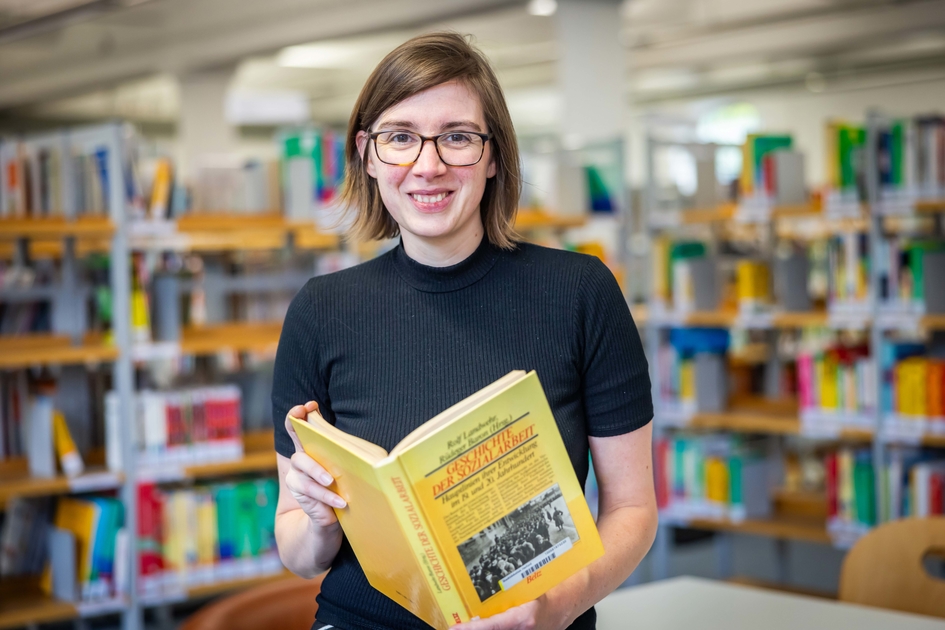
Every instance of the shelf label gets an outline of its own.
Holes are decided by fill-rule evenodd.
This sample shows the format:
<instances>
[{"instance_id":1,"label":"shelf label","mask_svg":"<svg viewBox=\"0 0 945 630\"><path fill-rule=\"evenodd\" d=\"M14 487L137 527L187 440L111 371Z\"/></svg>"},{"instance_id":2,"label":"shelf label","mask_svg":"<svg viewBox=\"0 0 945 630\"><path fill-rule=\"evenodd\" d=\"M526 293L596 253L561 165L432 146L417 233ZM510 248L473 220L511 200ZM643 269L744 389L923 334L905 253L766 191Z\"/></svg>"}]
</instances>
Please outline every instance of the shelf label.
<instances>
[{"instance_id":1,"label":"shelf label","mask_svg":"<svg viewBox=\"0 0 945 630\"><path fill-rule=\"evenodd\" d=\"M88 473L69 479L68 486L72 492L88 492L107 489L112 489L118 487L121 483L117 474L110 472L101 472L97 473Z\"/></svg>"}]
</instances>

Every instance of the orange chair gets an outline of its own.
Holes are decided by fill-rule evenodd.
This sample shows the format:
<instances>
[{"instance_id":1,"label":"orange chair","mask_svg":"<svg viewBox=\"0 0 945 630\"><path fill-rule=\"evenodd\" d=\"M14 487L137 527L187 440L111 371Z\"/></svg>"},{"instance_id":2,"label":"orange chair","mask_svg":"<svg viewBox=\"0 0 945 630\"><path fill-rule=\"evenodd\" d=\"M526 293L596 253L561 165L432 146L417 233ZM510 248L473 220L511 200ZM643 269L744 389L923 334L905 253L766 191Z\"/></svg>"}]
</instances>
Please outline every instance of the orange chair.
<instances>
[{"instance_id":1,"label":"orange chair","mask_svg":"<svg viewBox=\"0 0 945 630\"><path fill-rule=\"evenodd\" d=\"M848 553L842 565L839 590L839 600L848 602L940 617L945 617L945 581L928 575L923 565L923 559L927 554L945 555L945 517L910 518L883 524L862 537Z\"/></svg>"},{"instance_id":2,"label":"orange chair","mask_svg":"<svg viewBox=\"0 0 945 630\"><path fill-rule=\"evenodd\" d=\"M307 581L294 576L251 588L218 600L199 610L184 621L179 630L257 630L261 628L278 628L282 630L310 630L313 624L317 605L315 599L320 589L323 575Z\"/></svg>"}]
</instances>

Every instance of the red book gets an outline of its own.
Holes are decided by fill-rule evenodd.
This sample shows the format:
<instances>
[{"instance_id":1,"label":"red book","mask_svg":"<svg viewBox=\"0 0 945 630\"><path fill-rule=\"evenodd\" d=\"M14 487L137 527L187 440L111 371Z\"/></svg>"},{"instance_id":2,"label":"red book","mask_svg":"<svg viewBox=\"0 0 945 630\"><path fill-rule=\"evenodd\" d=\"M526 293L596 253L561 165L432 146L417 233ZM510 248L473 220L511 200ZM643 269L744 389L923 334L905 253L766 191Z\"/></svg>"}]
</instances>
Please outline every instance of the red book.
<instances>
[{"instance_id":1,"label":"red book","mask_svg":"<svg viewBox=\"0 0 945 630\"><path fill-rule=\"evenodd\" d=\"M138 489L138 544L139 576L146 576L156 575L163 571L163 559L162 550L163 538L162 533L163 515L162 511L163 503L160 491L154 484L139 484Z\"/></svg>"},{"instance_id":2,"label":"red book","mask_svg":"<svg viewBox=\"0 0 945 630\"><path fill-rule=\"evenodd\" d=\"M943 515L943 491L945 491L945 473L941 472L934 472L930 474L929 483L929 490L930 494L929 501L929 515Z\"/></svg>"},{"instance_id":3,"label":"red book","mask_svg":"<svg viewBox=\"0 0 945 630\"><path fill-rule=\"evenodd\" d=\"M668 445L666 439L660 439L655 443L654 464L654 478L657 504L660 509L665 508L669 503L669 498L670 494L668 485L669 481L666 477L666 464L668 453Z\"/></svg>"},{"instance_id":4,"label":"red book","mask_svg":"<svg viewBox=\"0 0 945 630\"><path fill-rule=\"evenodd\" d=\"M837 495L837 456L835 452L830 452L825 459L825 485L827 504L827 513L828 517L834 517L838 514Z\"/></svg>"}]
</instances>

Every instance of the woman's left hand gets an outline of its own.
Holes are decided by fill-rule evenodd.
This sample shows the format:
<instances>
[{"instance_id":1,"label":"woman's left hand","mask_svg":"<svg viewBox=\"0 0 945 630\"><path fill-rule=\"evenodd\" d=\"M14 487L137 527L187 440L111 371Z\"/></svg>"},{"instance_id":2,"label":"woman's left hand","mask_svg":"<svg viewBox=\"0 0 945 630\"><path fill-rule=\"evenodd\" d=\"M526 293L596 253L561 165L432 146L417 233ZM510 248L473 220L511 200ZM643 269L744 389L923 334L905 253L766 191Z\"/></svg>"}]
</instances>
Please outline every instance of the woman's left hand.
<instances>
[{"instance_id":1,"label":"woman's left hand","mask_svg":"<svg viewBox=\"0 0 945 630\"><path fill-rule=\"evenodd\" d=\"M474 619L462 624L452 626L450 630L550 630L560 627L560 620L552 619L552 612L547 604L547 599L543 596L537 599L509 609L503 612L484 619Z\"/></svg>"}]
</instances>

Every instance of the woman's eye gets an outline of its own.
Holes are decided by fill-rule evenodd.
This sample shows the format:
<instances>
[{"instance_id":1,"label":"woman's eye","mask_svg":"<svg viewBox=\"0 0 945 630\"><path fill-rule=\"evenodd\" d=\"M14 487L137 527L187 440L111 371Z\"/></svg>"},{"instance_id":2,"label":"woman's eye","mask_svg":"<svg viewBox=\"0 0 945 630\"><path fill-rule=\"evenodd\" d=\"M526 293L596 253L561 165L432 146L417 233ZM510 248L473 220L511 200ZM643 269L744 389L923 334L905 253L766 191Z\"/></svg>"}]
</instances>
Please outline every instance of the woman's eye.
<instances>
[{"instance_id":1,"label":"woman's eye","mask_svg":"<svg viewBox=\"0 0 945 630\"><path fill-rule=\"evenodd\" d=\"M446 136L447 143L456 144L462 144L471 142L471 137L469 134L459 133L453 133Z\"/></svg>"},{"instance_id":2,"label":"woman's eye","mask_svg":"<svg viewBox=\"0 0 945 630\"><path fill-rule=\"evenodd\" d=\"M413 139L410 134L402 133L392 135L391 142L395 143L402 144L410 143Z\"/></svg>"}]
</instances>

